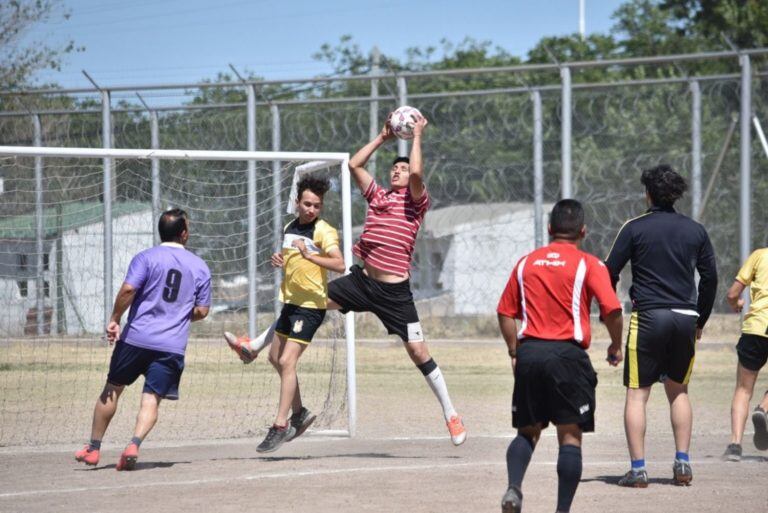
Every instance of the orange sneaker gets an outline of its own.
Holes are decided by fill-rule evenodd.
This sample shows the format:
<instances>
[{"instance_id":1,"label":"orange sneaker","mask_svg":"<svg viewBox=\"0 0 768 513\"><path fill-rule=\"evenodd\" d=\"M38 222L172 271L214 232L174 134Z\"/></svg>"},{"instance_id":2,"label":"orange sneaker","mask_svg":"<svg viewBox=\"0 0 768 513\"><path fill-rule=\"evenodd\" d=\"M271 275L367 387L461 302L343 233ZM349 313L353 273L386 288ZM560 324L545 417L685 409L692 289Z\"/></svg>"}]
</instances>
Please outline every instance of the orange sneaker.
<instances>
[{"instance_id":1,"label":"orange sneaker","mask_svg":"<svg viewBox=\"0 0 768 513\"><path fill-rule=\"evenodd\" d=\"M447 424L448 429L450 434L452 443L457 446L462 444L466 438L466 430L463 423L461 416L456 415L451 417Z\"/></svg>"},{"instance_id":2,"label":"orange sneaker","mask_svg":"<svg viewBox=\"0 0 768 513\"><path fill-rule=\"evenodd\" d=\"M121 455L119 460L116 466L116 471L130 470L134 469L137 461L138 455L138 448L135 443L130 443L125 449Z\"/></svg>"},{"instance_id":3,"label":"orange sneaker","mask_svg":"<svg viewBox=\"0 0 768 513\"><path fill-rule=\"evenodd\" d=\"M94 466L98 464L100 457L100 451L97 449L91 449L89 444L86 444L81 450L76 452L75 458L78 462L82 462L88 465Z\"/></svg>"},{"instance_id":4,"label":"orange sneaker","mask_svg":"<svg viewBox=\"0 0 768 513\"><path fill-rule=\"evenodd\" d=\"M255 359L257 355L252 353L249 349L249 345L250 339L246 336L236 337L234 334L224 331L224 337L230 348L238 355L242 362L246 364L250 363Z\"/></svg>"}]
</instances>

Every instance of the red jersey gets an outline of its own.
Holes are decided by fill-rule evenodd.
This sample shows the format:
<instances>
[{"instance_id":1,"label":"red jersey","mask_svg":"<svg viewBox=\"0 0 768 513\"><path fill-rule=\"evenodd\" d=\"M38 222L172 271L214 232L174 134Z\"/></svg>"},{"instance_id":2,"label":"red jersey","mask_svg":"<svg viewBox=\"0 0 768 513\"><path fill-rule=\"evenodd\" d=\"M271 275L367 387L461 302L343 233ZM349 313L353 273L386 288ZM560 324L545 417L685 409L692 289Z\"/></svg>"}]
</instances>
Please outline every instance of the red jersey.
<instances>
[{"instance_id":1,"label":"red jersey","mask_svg":"<svg viewBox=\"0 0 768 513\"><path fill-rule=\"evenodd\" d=\"M417 200L413 200L408 187L396 190L386 190L372 181L363 194L369 205L361 237L353 249L354 254L376 269L403 276L407 275L409 271L417 234L430 203L427 191Z\"/></svg>"},{"instance_id":2,"label":"red jersey","mask_svg":"<svg viewBox=\"0 0 768 513\"><path fill-rule=\"evenodd\" d=\"M602 261L590 254L579 250L574 244L557 242L535 250L521 259L515 267L498 304L497 312L502 315L521 320L517 339L532 338L547 340L574 340L585 349L589 347L591 337L590 328L590 305L593 297L597 299L603 317L621 308L607 269Z\"/></svg>"}]
</instances>

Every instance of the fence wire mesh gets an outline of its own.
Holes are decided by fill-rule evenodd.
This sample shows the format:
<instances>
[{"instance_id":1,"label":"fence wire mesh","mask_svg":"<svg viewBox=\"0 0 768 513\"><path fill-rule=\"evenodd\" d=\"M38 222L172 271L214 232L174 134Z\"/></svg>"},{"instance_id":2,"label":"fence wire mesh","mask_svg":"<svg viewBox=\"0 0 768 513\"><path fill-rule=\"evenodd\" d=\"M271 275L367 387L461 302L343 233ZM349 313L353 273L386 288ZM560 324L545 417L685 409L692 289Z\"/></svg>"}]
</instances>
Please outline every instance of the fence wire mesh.
<instances>
[{"instance_id":1,"label":"fence wire mesh","mask_svg":"<svg viewBox=\"0 0 768 513\"><path fill-rule=\"evenodd\" d=\"M561 196L564 143L570 141L573 196L586 206L588 231L584 249L604 258L622 224L646 210L640 170L661 163L671 164L689 181L689 190L676 207L691 217L697 200L701 207L699 216L714 244L721 280L715 312L727 311L723 296L740 263L740 131L741 86L737 66L731 66L732 75L704 76L685 66L639 66L630 72L615 67L600 75L592 67L574 72L570 116L573 132L563 141L563 91L558 70L482 74L385 77L378 79L378 96L372 97L370 80L332 81L316 85L297 83L273 84L257 89L253 141L257 150L354 152L380 130L388 114L403 101L419 108L431 120L424 141L425 176L433 204L419 235L411 281L428 337L471 338L497 336L494 311L499 295L516 260L537 244L535 208L538 201L544 206L543 231L550 206ZM217 164L197 170L180 165L163 167L163 207L183 204L204 220L192 245L223 280L244 280L246 257L242 166ZM148 102L170 102L155 112L159 147L198 150L245 150L250 146L245 88L230 86L144 94ZM104 145L101 107L97 95L70 100L48 97L32 106L39 108L42 146L100 147ZM75 160L45 163L44 203L47 209L73 201L98 202L103 195L102 170L92 162L85 167ZM114 95L110 122L113 148L151 148L152 116L125 91ZM768 160L755 136L751 146L751 248L765 245L768 220L768 182L762 178ZM0 216L26 215L36 208L30 160L22 170L3 165L0 174L4 181ZM112 183L121 202L146 202L151 197L150 162L137 162L129 167L117 166ZM0 116L0 145L35 145L33 114L23 111ZM275 233L266 228L258 233L259 303L270 304L274 278L267 264ZM768 129L768 84L761 60L755 58L751 109ZM31 291L36 277L28 273L25 280L16 279L20 250L18 246L0 255L17 263L0 270L4 293L19 297L22 280ZM535 196L534 120L532 91L541 93L542 194ZM377 151L368 166L379 182L387 183L390 164L398 152L394 141ZM694 172L694 79L698 84L701 100L701 174L698 184ZM14 347L36 337L0 325L0 343ZM367 204L353 190L352 219L356 237L362 226ZM271 201L266 195L257 207L259 226L272 226L274 215ZM377 322L360 316L359 337L386 336ZM258 171L257 190L266 192L272 184L271 168ZM26 297L21 308L34 326L34 301ZM618 290L626 306L629 273L625 272ZM595 83L620 74L636 81ZM118 282L126 269L117 260L113 267ZM27 261L35 260L34 248L25 247ZM686 79L668 79L680 72L691 73ZM82 328L81 334L102 329L96 325ZM327 201L340 201L337 187ZM247 296L235 299L244 308ZM702 195L693 201L694 188ZM86 273L74 280L88 281ZM10 362L19 355L7 353Z\"/></svg>"}]
</instances>

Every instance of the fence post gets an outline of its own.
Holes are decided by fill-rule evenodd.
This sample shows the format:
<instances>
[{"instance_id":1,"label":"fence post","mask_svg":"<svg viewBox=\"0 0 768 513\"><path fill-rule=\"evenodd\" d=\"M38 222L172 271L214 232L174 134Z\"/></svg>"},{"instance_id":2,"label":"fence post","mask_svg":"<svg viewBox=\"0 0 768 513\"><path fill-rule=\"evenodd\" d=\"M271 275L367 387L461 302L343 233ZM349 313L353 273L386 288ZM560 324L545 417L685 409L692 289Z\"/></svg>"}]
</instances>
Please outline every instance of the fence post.
<instances>
[{"instance_id":1,"label":"fence post","mask_svg":"<svg viewBox=\"0 0 768 513\"><path fill-rule=\"evenodd\" d=\"M104 326L108 325L111 314L113 261L112 218L112 158L103 158L103 201L104 207L103 220L104 226L103 230L104 248L103 267L104 271L103 280L104 293L103 297L104 313ZM109 90L101 90L102 110L102 130L103 148L108 149L112 148L112 136L110 94Z\"/></svg>"},{"instance_id":2,"label":"fence post","mask_svg":"<svg viewBox=\"0 0 768 513\"><path fill-rule=\"evenodd\" d=\"M571 75L570 68L566 67L562 67L560 71L561 77L562 96L561 113L561 155L562 160L561 183L561 197L564 199L572 197L572 170L571 165L572 123L572 94Z\"/></svg>"},{"instance_id":3,"label":"fence post","mask_svg":"<svg viewBox=\"0 0 768 513\"><path fill-rule=\"evenodd\" d=\"M280 206L281 184L281 171L282 163L279 161L273 161L272 166L272 189L273 245L275 251L279 251L281 246L282 232L282 215ZM281 123L279 109L277 105L273 104L270 107L272 122L272 151L280 151L281 145ZM280 310L280 304L278 292L280 288L282 276L282 272L274 272L274 307L275 315L278 315ZM294 198L288 198L289 202L294 200Z\"/></svg>"},{"instance_id":4,"label":"fence post","mask_svg":"<svg viewBox=\"0 0 768 513\"><path fill-rule=\"evenodd\" d=\"M746 261L751 251L751 136L751 119L752 109L751 88L752 74L750 58L746 53L739 56L741 68L740 121L740 199L739 232L740 264ZM749 297L747 294L745 307L748 307Z\"/></svg>"},{"instance_id":5,"label":"fence post","mask_svg":"<svg viewBox=\"0 0 768 513\"><path fill-rule=\"evenodd\" d=\"M379 103L377 99L379 95L379 78L372 78L370 81L370 93L371 99L369 107L369 140L373 140L380 131L378 114L379 110ZM380 53L378 47L374 46L372 50L372 65L370 73L372 77L378 77L380 70ZM374 153L368 164L368 169L372 176L376 177L376 171L377 153Z\"/></svg>"},{"instance_id":6,"label":"fence post","mask_svg":"<svg viewBox=\"0 0 768 513\"><path fill-rule=\"evenodd\" d=\"M35 172L35 207L36 263L35 267L36 271L36 332L38 336L44 335L44 325L45 321L44 312L45 303L44 266L44 242L45 232L44 228L43 191L43 158L38 156L34 158ZM42 130L39 114L34 114L32 118L34 130L34 146L38 147L42 147Z\"/></svg>"},{"instance_id":7,"label":"fence post","mask_svg":"<svg viewBox=\"0 0 768 513\"><path fill-rule=\"evenodd\" d=\"M161 211L160 197L161 195L160 170L160 159L152 158L151 163L152 206L152 223L156 223L159 218ZM151 139L151 149L160 149L159 138L159 124L157 112L153 110L149 112ZM153 241L154 245L160 244L159 231L153 227Z\"/></svg>"},{"instance_id":8,"label":"fence post","mask_svg":"<svg viewBox=\"0 0 768 513\"><path fill-rule=\"evenodd\" d=\"M258 287L257 225L257 183L256 162L248 159L247 166L247 217L248 221L247 252L248 298L248 333L250 338L257 337ZM256 151L256 93L255 86L251 84L247 88L247 151Z\"/></svg>"},{"instance_id":9,"label":"fence post","mask_svg":"<svg viewBox=\"0 0 768 513\"><path fill-rule=\"evenodd\" d=\"M693 219L698 221L701 216L702 186L701 142L701 93L699 81L695 80L690 83L690 88L692 95L692 163L691 173L692 191L692 215Z\"/></svg>"},{"instance_id":10,"label":"fence post","mask_svg":"<svg viewBox=\"0 0 768 513\"><path fill-rule=\"evenodd\" d=\"M534 172L533 188L534 204L534 241L537 248L543 246L543 167L542 104L540 90L534 90L531 95L533 103L533 150Z\"/></svg>"},{"instance_id":11,"label":"fence post","mask_svg":"<svg viewBox=\"0 0 768 513\"><path fill-rule=\"evenodd\" d=\"M405 77L399 76L397 80L398 107L401 106L406 105L408 100L407 97L407 85ZM397 143L397 150L398 156L408 156L408 143L406 140L398 138Z\"/></svg>"}]
</instances>

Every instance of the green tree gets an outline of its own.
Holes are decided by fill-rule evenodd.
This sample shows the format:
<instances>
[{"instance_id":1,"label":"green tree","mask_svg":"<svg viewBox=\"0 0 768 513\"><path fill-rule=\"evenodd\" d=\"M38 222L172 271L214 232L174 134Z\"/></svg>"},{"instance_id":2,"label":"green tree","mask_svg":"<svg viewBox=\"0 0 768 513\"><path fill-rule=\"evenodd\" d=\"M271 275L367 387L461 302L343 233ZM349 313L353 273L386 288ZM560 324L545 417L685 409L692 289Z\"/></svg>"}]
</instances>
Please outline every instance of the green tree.
<instances>
[{"instance_id":1,"label":"green tree","mask_svg":"<svg viewBox=\"0 0 768 513\"><path fill-rule=\"evenodd\" d=\"M43 69L60 69L61 58L64 54L81 49L76 47L72 40L63 45L52 47L41 42L27 39L34 27L58 17L69 18L69 12L59 12L60 0L7 0L0 3L0 75L0 89L8 89L29 86L34 73Z\"/></svg>"},{"instance_id":2,"label":"green tree","mask_svg":"<svg viewBox=\"0 0 768 513\"><path fill-rule=\"evenodd\" d=\"M700 39L712 41L721 41L721 35L725 36L739 48L755 48L768 46L768 3L763 0L665 0L660 3L660 9L666 12L677 25L681 34L688 37L692 36Z\"/></svg>"}]
</instances>

